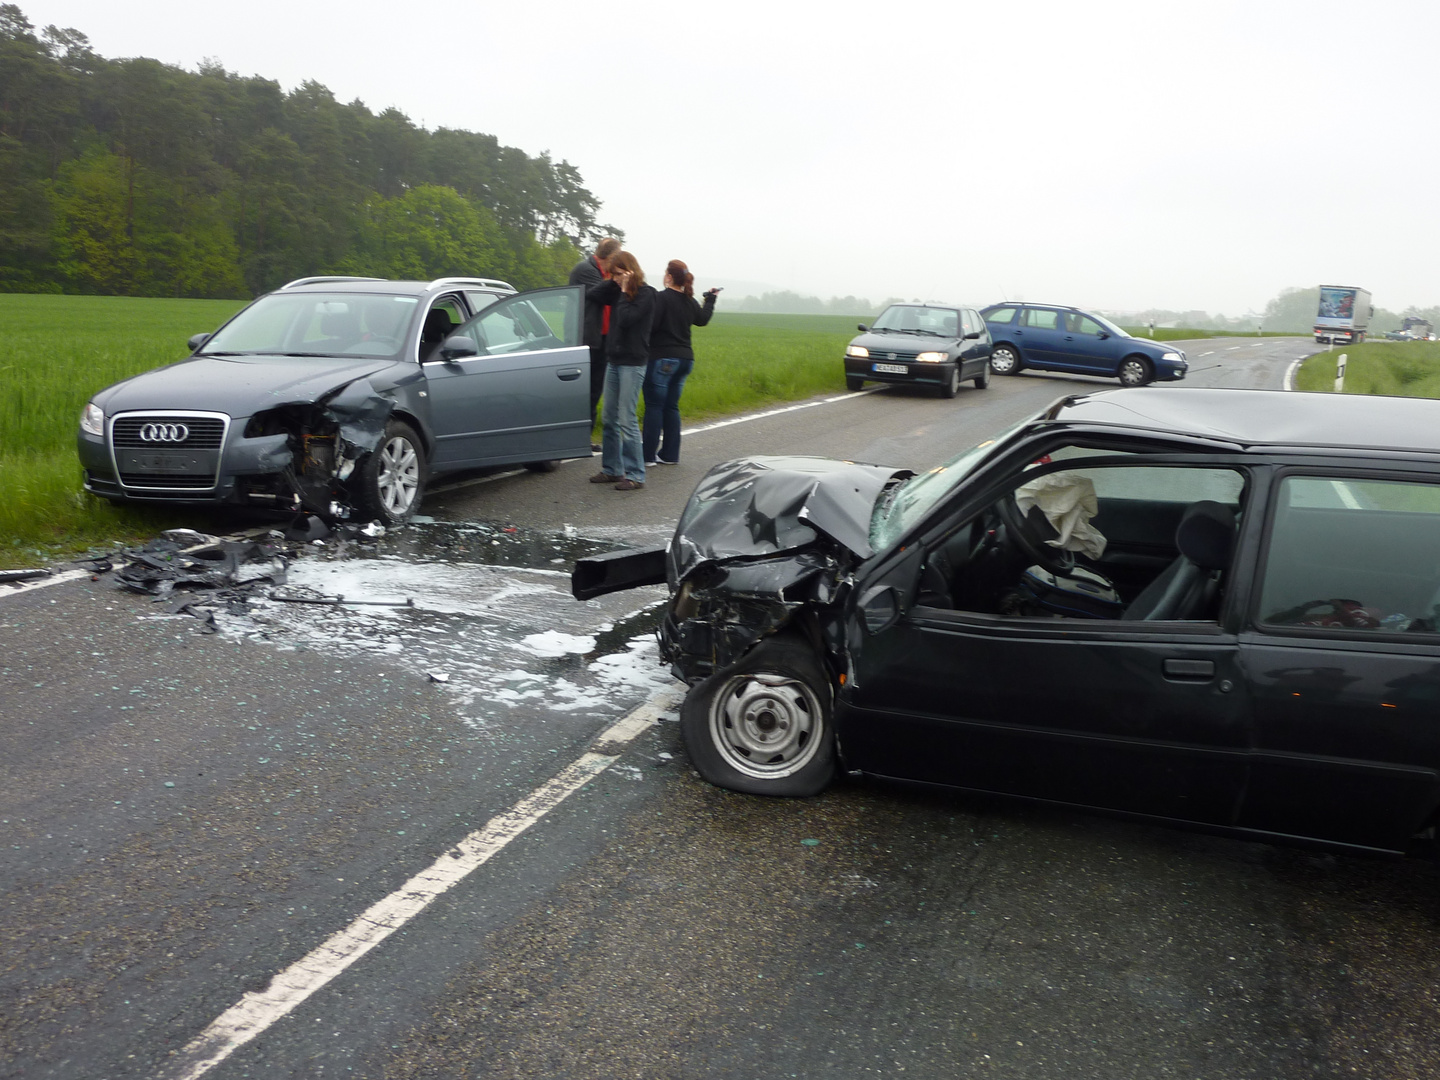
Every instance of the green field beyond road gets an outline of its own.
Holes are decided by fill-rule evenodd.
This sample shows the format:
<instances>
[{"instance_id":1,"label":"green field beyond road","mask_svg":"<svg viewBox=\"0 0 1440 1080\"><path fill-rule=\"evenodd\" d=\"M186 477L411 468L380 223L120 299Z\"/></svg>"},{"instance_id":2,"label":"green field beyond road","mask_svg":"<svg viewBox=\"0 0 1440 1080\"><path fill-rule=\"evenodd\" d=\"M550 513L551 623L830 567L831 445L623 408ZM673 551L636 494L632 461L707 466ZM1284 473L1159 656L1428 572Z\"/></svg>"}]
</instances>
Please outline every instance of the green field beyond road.
<instances>
[{"instance_id":1,"label":"green field beyond road","mask_svg":"<svg viewBox=\"0 0 1440 1080\"><path fill-rule=\"evenodd\" d=\"M0 480L8 496L0 506L0 566L35 565L116 541L131 543L180 524L203 528L213 524L191 511L118 508L84 493L74 447L80 411L95 392L116 381L185 358L190 335L212 331L245 303L240 301L0 294L0 366L6 393L0 399ZM687 421L701 420L844 390L842 351L863 317L723 313L723 299L712 324L694 331L697 363L685 388L682 409Z\"/></svg>"}]
</instances>

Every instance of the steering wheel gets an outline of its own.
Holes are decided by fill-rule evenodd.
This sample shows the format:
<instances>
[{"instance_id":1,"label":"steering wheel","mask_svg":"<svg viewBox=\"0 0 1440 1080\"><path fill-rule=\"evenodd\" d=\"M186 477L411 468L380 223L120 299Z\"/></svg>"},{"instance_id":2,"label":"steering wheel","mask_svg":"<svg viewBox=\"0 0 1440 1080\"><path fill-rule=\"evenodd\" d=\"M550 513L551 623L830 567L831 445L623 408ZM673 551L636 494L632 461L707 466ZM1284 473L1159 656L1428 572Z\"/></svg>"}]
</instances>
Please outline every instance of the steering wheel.
<instances>
[{"instance_id":1,"label":"steering wheel","mask_svg":"<svg viewBox=\"0 0 1440 1080\"><path fill-rule=\"evenodd\" d=\"M1007 534L1028 558L1059 576L1067 576L1074 570L1076 563L1075 556L1072 551L1055 547L1045 542L1025 515L1021 514L1013 494L1007 494L995 504L996 511L1006 529Z\"/></svg>"}]
</instances>

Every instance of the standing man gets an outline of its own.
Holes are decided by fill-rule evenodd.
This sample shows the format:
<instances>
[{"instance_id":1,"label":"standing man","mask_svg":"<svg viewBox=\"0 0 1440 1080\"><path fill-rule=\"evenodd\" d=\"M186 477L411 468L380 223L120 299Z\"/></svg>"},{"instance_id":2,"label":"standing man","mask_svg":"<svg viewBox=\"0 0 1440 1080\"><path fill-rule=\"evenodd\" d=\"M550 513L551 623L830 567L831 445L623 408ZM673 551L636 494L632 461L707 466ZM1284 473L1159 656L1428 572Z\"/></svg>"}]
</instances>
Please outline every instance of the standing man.
<instances>
[{"instance_id":1,"label":"standing man","mask_svg":"<svg viewBox=\"0 0 1440 1080\"><path fill-rule=\"evenodd\" d=\"M583 340L590 350L590 405L592 417L592 431L598 416L597 410L604 386L606 369L605 342L613 307L587 298L585 305L583 327ZM584 286L587 290L610 277L609 262L622 248L619 240L607 237L601 240L592 256L588 256L575 266L569 274L568 284ZM599 451L602 447L592 443L592 451Z\"/></svg>"}]
</instances>

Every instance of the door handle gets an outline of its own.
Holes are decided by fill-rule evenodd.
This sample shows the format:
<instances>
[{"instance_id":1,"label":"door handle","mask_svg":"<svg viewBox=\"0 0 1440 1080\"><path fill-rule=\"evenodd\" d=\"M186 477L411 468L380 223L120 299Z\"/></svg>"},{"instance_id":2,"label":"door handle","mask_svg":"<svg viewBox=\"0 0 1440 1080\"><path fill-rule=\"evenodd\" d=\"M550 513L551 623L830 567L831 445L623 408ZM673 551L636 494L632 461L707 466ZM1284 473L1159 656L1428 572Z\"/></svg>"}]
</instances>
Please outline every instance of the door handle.
<instances>
[{"instance_id":1,"label":"door handle","mask_svg":"<svg viewBox=\"0 0 1440 1080\"><path fill-rule=\"evenodd\" d=\"M1207 681L1215 676L1215 665L1213 661L1170 658L1163 660L1162 670L1166 678L1184 681Z\"/></svg>"},{"instance_id":2,"label":"door handle","mask_svg":"<svg viewBox=\"0 0 1440 1080\"><path fill-rule=\"evenodd\" d=\"M580 377L581 373L580 369L576 368L574 369L561 369L557 371L557 377L563 381L572 381Z\"/></svg>"}]
</instances>

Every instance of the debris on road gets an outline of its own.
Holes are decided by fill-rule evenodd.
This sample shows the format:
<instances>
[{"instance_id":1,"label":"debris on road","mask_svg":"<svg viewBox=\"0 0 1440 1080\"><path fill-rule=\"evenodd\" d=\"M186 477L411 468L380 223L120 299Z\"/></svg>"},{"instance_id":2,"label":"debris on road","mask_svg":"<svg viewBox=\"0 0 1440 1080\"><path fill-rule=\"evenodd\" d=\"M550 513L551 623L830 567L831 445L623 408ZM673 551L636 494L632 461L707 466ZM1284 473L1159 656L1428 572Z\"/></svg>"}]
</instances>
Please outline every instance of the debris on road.
<instances>
[{"instance_id":1,"label":"debris on road","mask_svg":"<svg viewBox=\"0 0 1440 1080\"><path fill-rule=\"evenodd\" d=\"M13 570L0 570L0 583L22 583L51 576L52 571L45 569L15 569Z\"/></svg>"}]
</instances>

